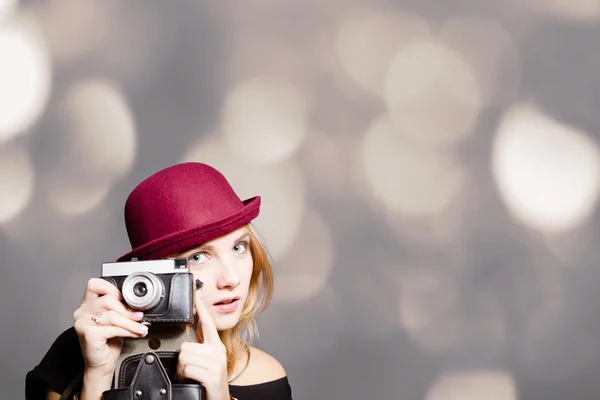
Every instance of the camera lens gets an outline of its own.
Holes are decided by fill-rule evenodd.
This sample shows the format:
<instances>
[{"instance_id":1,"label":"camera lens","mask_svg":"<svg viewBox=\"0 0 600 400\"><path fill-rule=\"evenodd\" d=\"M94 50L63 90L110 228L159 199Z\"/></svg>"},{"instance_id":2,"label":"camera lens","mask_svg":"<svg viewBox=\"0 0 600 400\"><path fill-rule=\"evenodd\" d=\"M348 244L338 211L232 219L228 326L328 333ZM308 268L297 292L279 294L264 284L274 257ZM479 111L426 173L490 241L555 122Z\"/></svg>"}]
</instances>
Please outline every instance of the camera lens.
<instances>
[{"instance_id":1,"label":"camera lens","mask_svg":"<svg viewBox=\"0 0 600 400\"><path fill-rule=\"evenodd\" d=\"M147 294L148 290L148 289L145 283L143 282L139 282L135 284L133 288L133 292L136 296L141 297L145 296Z\"/></svg>"},{"instance_id":2,"label":"camera lens","mask_svg":"<svg viewBox=\"0 0 600 400\"><path fill-rule=\"evenodd\" d=\"M125 303L129 305L132 309L146 311L155 307L159 304L164 295L164 288L161 280L155 275L149 272L142 271L133 273L127 276L123 282L122 289L122 293Z\"/></svg>"}]
</instances>

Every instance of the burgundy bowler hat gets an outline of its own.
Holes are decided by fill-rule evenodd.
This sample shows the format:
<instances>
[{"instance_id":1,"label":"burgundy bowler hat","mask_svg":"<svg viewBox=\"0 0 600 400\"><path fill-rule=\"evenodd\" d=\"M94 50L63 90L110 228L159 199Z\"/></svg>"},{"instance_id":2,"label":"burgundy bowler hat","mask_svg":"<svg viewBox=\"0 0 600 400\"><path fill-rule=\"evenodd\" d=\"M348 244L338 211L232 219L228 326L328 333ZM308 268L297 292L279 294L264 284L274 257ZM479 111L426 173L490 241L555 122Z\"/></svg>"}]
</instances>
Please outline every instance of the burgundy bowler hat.
<instances>
[{"instance_id":1,"label":"burgundy bowler hat","mask_svg":"<svg viewBox=\"0 0 600 400\"><path fill-rule=\"evenodd\" d=\"M135 257L140 260L159 259L187 250L244 226L259 215L261 198L256 196L243 201L239 198L223 175L213 167L202 163L189 162L171 166L152 175L140 183L130 194L125 205L125 223L132 250L118 259L118 261L128 261Z\"/></svg>"}]
</instances>

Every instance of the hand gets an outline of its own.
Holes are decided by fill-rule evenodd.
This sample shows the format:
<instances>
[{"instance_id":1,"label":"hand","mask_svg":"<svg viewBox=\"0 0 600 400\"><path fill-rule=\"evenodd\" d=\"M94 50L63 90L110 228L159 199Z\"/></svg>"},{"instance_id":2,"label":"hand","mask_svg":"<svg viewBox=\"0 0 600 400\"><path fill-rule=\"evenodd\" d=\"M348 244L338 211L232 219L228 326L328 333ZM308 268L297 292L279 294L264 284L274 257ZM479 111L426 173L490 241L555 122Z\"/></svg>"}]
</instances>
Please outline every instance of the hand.
<instances>
[{"instance_id":1,"label":"hand","mask_svg":"<svg viewBox=\"0 0 600 400\"><path fill-rule=\"evenodd\" d=\"M177 369L177 376L181 378L187 378L200 382L205 388L208 400L230 400L228 383L226 347L221 340L214 322L202 300L201 289L196 291L196 311L199 317L200 328L202 331L203 343L198 343L184 342L181 346L179 354Z\"/></svg>"},{"instance_id":2,"label":"hand","mask_svg":"<svg viewBox=\"0 0 600 400\"><path fill-rule=\"evenodd\" d=\"M77 332L85 363L86 373L104 377L112 375L122 348L122 337L128 337L138 338L147 335L147 327L138 322L143 318L143 313L134 311L121 302L122 295L115 286L103 279L93 278L88 281L82 302L77 310L73 313L75 331Z\"/></svg>"}]
</instances>

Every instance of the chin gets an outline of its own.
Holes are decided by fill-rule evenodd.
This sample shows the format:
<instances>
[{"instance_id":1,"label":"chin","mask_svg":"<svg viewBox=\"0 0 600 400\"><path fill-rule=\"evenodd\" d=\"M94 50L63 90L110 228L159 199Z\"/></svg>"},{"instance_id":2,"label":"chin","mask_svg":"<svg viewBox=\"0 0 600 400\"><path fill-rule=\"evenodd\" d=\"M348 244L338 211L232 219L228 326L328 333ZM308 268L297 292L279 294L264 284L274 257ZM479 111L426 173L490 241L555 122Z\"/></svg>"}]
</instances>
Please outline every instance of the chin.
<instances>
[{"instance_id":1,"label":"chin","mask_svg":"<svg viewBox=\"0 0 600 400\"><path fill-rule=\"evenodd\" d=\"M224 315L220 315L215 317L214 318L215 325L218 331L223 331L231 329L236 326L239 321L239 316L236 312L235 314Z\"/></svg>"}]
</instances>

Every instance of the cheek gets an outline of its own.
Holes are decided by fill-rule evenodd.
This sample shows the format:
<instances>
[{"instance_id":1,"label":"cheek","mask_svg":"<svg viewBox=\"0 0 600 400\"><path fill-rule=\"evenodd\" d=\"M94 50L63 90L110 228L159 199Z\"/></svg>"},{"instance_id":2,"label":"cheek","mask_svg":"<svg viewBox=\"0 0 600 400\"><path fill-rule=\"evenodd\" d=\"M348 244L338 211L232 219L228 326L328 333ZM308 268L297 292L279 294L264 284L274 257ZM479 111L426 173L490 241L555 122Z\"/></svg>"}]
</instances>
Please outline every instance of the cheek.
<instances>
[{"instance_id":1,"label":"cheek","mask_svg":"<svg viewBox=\"0 0 600 400\"><path fill-rule=\"evenodd\" d=\"M247 284L249 284L250 279L253 271L253 262L251 258L249 259L244 261L238 273L239 273L241 280Z\"/></svg>"}]
</instances>

